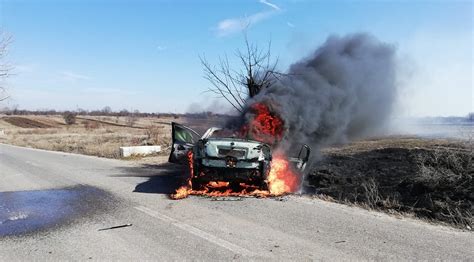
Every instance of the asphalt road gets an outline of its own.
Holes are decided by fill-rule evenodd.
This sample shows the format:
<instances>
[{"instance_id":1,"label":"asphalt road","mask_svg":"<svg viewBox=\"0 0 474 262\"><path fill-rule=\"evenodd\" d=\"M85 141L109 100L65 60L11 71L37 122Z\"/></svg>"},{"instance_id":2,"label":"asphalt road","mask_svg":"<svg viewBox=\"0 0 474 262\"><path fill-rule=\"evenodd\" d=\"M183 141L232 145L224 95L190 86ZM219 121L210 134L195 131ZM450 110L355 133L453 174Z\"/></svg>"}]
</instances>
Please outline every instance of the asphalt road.
<instances>
[{"instance_id":1,"label":"asphalt road","mask_svg":"<svg viewBox=\"0 0 474 262\"><path fill-rule=\"evenodd\" d=\"M22 148L0 144L0 261L27 260L83 260L87 259L130 260L233 260L341 260L354 259L387 260L471 260L474 255L474 238L472 233L407 218L401 218L297 195L275 199L239 198L216 199L193 197L178 201L168 199L167 194L176 184L178 171L171 165L161 165L140 167L130 162ZM129 227L98 231L104 228L132 223Z\"/></svg>"}]
</instances>

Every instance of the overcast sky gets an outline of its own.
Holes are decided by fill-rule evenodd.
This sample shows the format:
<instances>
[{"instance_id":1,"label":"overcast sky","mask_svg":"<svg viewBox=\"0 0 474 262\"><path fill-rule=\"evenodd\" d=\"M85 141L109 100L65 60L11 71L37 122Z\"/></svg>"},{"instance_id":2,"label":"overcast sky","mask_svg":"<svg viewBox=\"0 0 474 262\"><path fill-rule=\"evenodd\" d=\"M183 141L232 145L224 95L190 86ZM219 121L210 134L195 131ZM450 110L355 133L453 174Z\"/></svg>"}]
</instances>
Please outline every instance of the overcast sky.
<instances>
[{"instance_id":1,"label":"overcast sky","mask_svg":"<svg viewBox=\"0 0 474 262\"><path fill-rule=\"evenodd\" d=\"M304 57L318 47L329 35L368 32L381 40L395 45L398 50L400 112L405 116L435 116L464 115L473 110L473 1L315 1L309 0L187 1L157 1L59 0L55 1L25 0L0 0L0 29L13 36L8 61L15 66L15 75L8 80L10 99L0 106L17 104L25 109L99 109L109 105L113 110L129 109L151 112L179 112L209 110L224 112L229 109L225 103L204 92L209 86L203 76L198 56L204 56L212 63L217 61L219 55L232 55L235 49L243 46L242 25L250 23L248 34L251 41L265 45L271 38L273 54L280 57L280 69L284 70L293 62Z\"/></svg>"}]
</instances>

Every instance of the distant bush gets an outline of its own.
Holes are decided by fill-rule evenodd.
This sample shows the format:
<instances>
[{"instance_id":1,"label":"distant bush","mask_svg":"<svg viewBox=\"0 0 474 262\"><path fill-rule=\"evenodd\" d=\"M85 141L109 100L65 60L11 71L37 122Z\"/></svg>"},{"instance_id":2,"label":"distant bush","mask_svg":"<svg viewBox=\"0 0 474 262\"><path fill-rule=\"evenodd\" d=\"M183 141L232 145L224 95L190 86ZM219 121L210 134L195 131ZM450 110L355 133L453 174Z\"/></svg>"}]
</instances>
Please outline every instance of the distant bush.
<instances>
[{"instance_id":1,"label":"distant bush","mask_svg":"<svg viewBox=\"0 0 474 262\"><path fill-rule=\"evenodd\" d=\"M64 120L67 125L71 125L76 123L76 115L73 113L69 112L65 112L63 115Z\"/></svg>"}]
</instances>

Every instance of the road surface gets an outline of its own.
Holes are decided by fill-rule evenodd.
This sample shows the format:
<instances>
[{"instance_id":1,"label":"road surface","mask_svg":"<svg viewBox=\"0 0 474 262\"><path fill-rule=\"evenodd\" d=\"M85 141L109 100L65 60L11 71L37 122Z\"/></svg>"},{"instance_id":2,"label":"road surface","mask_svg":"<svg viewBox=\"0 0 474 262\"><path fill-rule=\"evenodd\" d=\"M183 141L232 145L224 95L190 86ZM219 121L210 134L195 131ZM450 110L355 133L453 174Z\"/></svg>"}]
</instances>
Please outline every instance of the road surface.
<instances>
[{"instance_id":1,"label":"road surface","mask_svg":"<svg viewBox=\"0 0 474 262\"><path fill-rule=\"evenodd\" d=\"M131 162L23 148L0 144L0 261L27 260L82 260L87 259L130 260L234 260L345 260L349 259L392 260L420 259L427 260L470 260L474 255L473 233L437 225L432 225L421 221L396 217L310 198L306 196L293 196L274 199L240 198L213 199L201 197L191 197L178 201L168 199L167 194L176 184L177 170L171 165L161 165L141 167ZM106 227L133 224L127 227L98 231Z\"/></svg>"}]
</instances>

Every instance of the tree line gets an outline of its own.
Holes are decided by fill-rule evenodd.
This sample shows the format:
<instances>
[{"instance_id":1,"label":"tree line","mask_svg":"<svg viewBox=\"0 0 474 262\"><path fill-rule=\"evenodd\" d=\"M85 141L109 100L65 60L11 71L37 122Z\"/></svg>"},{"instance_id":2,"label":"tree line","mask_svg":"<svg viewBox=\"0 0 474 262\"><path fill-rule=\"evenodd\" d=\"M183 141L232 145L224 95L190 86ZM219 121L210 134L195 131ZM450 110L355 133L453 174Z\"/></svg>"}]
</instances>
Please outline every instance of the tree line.
<instances>
[{"instance_id":1,"label":"tree line","mask_svg":"<svg viewBox=\"0 0 474 262\"><path fill-rule=\"evenodd\" d=\"M182 114L178 113L141 112L138 110L131 110L131 111L124 109L117 111L112 110L111 108L107 106L102 109L98 110L87 110L83 109L71 110L56 110L52 109L44 110L33 110L21 109L16 106L10 107L6 107L0 108L0 114L11 115L64 115L70 113L80 116L103 116L124 117L128 117L132 115L138 117L147 117L170 118L178 118L182 117L204 119L214 117L224 117L228 115L209 112L186 113Z\"/></svg>"}]
</instances>

